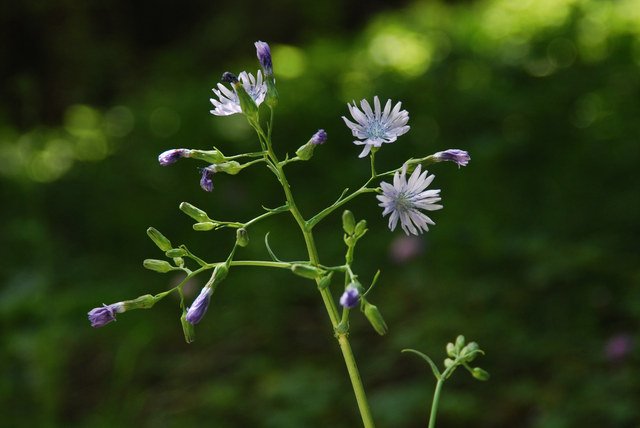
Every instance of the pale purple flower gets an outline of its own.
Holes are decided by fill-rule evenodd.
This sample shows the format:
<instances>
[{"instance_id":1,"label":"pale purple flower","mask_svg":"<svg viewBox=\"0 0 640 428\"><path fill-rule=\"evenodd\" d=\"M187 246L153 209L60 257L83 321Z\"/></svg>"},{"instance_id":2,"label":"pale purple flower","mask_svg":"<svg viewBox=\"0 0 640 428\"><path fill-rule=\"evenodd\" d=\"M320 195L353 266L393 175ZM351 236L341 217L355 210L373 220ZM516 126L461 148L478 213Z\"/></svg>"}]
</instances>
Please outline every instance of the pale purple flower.
<instances>
[{"instance_id":1,"label":"pale purple flower","mask_svg":"<svg viewBox=\"0 0 640 428\"><path fill-rule=\"evenodd\" d=\"M375 95L373 111L367 100L360 100L361 111L353 100L353 105L348 104L349 111L357 123L352 122L343 116L345 123L352 131L353 136L359 139L352 142L357 145L363 145L365 146L359 157L361 158L367 156L373 147L379 148L384 143L392 143L400 136L408 132L410 128L407 124L409 117L407 110L401 110L402 103L400 101L391 109L392 101L388 99L385 105L384 110L382 110L379 98Z\"/></svg>"},{"instance_id":2,"label":"pale purple flower","mask_svg":"<svg viewBox=\"0 0 640 428\"><path fill-rule=\"evenodd\" d=\"M405 164L401 171L396 171L392 184L381 182L382 194L376 196L380 202L379 206L383 207L383 216L390 214L389 223L390 230L394 231L399 219L402 228L407 235L411 234L416 235L428 230L428 225L436 224L420 210L432 211L442 209L442 205L437 204L440 200L440 189L426 190L436 176L428 175L427 171L422 172L419 164L407 182L406 175L407 165Z\"/></svg>"},{"instance_id":3,"label":"pale purple flower","mask_svg":"<svg viewBox=\"0 0 640 428\"><path fill-rule=\"evenodd\" d=\"M269 77L273 75L272 59L269 45L266 42L258 41L254 43L256 48L257 56L263 71L266 77Z\"/></svg>"},{"instance_id":4,"label":"pale purple flower","mask_svg":"<svg viewBox=\"0 0 640 428\"><path fill-rule=\"evenodd\" d=\"M311 137L310 142L311 144L318 145L325 143L327 139L327 134L325 130L324 129L320 129Z\"/></svg>"},{"instance_id":5,"label":"pale purple flower","mask_svg":"<svg viewBox=\"0 0 640 428\"><path fill-rule=\"evenodd\" d=\"M92 309L88 314L88 318L91 323L91 326L95 328L103 327L105 325L113 321L116 321L116 313L124 312L124 302L118 302L118 303L107 305L103 304L103 306Z\"/></svg>"},{"instance_id":6,"label":"pale purple flower","mask_svg":"<svg viewBox=\"0 0 640 428\"><path fill-rule=\"evenodd\" d=\"M455 149L449 149L444 151L438 152L432 155L435 162L450 161L455 162L459 166L467 166L470 159L469 153L463 150Z\"/></svg>"},{"instance_id":7,"label":"pale purple flower","mask_svg":"<svg viewBox=\"0 0 640 428\"><path fill-rule=\"evenodd\" d=\"M190 151L187 149L173 149L165 151L158 156L158 160L161 166L167 166L173 164L179 160L180 158L189 157Z\"/></svg>"},{"instance_id":8,"label":"pale purple flower","mask_svg":"<svg viewBox=\"0 0 640 428\"><path fill-rule=\"evenodd\" d=\"M208 192L212 192L213 188L213 177L216 171L215 169L215 165L211 165L208 167L202 168L201 173L200 185L203 190Z\"/></svg>"},{"instance_id":9,"label":"pale purple flower","mask_svg":"<svg viewBox=\"0 0 640 428\"><path fill-rule=\"evenodd\" d=\"M217 83L217 89L212 89L217 99L211 98L210 100L214 107L210 112L214 115L221 116L226 116L242 112L237 94L234 90L227 87L221 83ZM263 79L262 73L259 69L255 78L251 73L241 72L238 77L244 88L249 95L255 102L258 106L264 101L267 90L267 86Z\"/></svg>"},{"instance_id":10,"label":"pale purple flower","mask_svg":"<svg viewBox=\"0 0 640 428\"><path fill-rule=\"evenodd\" d=\"M340 305L346 308L352 308L356 306L358 302L360 297L359 292L357 288L350 285L346 288L339 301Z\"/></svg>"},{"instance_id":11,"label":"pale purple flower","mask_svg":"<svg viewBox=\"0 0 640 428\"><path fill-rule=\"evenodd\" d=\"M209 305L211 296L213 292L211 288L212 287L204 286L200 293L196 298L191 306L187 309L186 319L190 324L194 325L200 322L206 313Z\"/></svg>"}]
</instances>

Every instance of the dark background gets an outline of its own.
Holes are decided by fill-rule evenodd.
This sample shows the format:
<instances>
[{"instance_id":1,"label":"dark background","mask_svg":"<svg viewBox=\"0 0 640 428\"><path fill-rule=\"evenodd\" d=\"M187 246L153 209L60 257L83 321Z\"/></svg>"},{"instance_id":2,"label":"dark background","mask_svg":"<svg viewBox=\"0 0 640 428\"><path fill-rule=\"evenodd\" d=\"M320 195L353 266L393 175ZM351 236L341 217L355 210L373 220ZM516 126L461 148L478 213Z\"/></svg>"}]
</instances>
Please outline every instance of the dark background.
<instances>
[{"instance_id":1,"label":"dark background","mask_svg":"<svg viewBox=\"0 0 640 428\"><path fill-rule=\"evenodd\" d=\"M2 426L295 427L356 427L360 422L349 381L317 291L310 282L281 271L235 268L217 292L191 346L183 342L177 298L169 297L149 311L130 311L104 329L92 330L85 315L93 307L162 291L181 278L143 270L141 260L162 256L144 233L150 224L212 262L226 257L234 238L232 232L199 233L176 207L184 200L223 220L245 220L282 203L281 189L266 170L254 167L235 177L217 174L212 195L199 190L197 163L184 161L169 168L158 167L157 154L172 147L219 148L228 154L254 150L258 145L241 116L220 118L209 115L211 91L223 71L257 70L253 41L271 43L280 96L273 141L279 154L291 153L320 127L330 135L311 161L290 165L288 172L302 212L308 216L332 202L344 187L359 187L369 172L341 119L348 101L379 96L401 101L410 114L411 131L378 154L380 169L394 168L406 159L453 147L470 151L473 161L463 170L449 163L432 166L445 208L432 215L438 225L421 238L407 241L400 230L390 233L371 194L348 206L371 227L356 253L356 268L363 279L383 270L372 300L383 311L391 332L378 337L359 313L353 313L351 339L376 420L381 427L425 426L435 380L420 359L398 352L413 347L441 362L445 344L461 332L488 352L477 363L493 375L488 383L479 383L462 371L445 384L438 426L535 427L636 427L640 422L639 320L640 316L639 226L640 8L639 1L586 1L364 2L145 2L68 0L5 2L0 7L0 396ZM281 215L251 230L251 243L238 258L268 258L262 239L269 230L273 249L286 260L304 257L304 247L291 219ZM344 253L338 214L316 229L322 262L340 264ZM184 290L193 297L206 278L198 278Z\"/></svg>"}]
</instances>

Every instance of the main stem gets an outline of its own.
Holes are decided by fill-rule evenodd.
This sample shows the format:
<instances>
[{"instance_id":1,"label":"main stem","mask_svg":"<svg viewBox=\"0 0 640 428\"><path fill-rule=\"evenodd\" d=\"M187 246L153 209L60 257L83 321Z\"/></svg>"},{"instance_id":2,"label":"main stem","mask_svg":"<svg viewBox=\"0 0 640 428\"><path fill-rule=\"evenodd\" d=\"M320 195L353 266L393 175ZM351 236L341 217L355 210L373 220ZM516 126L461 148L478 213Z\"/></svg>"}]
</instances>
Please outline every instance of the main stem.
<instances>
[{"instance_id":1,"label":"main stem","mask_svg":"<svg viewBox=\"0 0 640 428\"><path fill-rule=\"evenodd\" d=\"M346 333L337 334L338 341L348 371L363 423L365 428L373 428L375 427L357 365ZM282 167L279 162L272 148L270 139L267 139L266 143L269 156L275 166L285 193L289 208L299 227L302 231L310 262L315 265L319 265L320 262L315 243L313 233L306 223L295 203L290 187ZM320 293L331 322L334 332L335 332L340 320L339 314L330 292L328 288L322 288ZM320 279L315 280L318 283Z\"/></svg>"},{"instance_id":2,"label":"main stem","mask_svg":"<svg viewBox=\"0 0 640 428\"><path fill-rule=\"evenodd\" d=\"M428 428L435 428L436 416L440 395L441 390L444 382L442 378L438 379L434 393L429 421Z\"/></svg>"}]
</instances>

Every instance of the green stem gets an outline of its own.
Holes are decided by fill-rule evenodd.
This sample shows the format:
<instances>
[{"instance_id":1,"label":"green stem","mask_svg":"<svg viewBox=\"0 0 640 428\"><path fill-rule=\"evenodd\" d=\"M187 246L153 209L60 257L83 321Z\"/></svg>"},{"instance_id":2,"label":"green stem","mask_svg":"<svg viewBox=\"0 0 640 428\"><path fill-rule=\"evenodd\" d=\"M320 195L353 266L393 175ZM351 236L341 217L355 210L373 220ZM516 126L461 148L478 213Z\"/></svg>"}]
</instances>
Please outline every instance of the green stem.
<instances>
[{"instance_id":1,"label":"green stem","mask_svg":"<svg viewBox=\"0 0 640 428\"><path fill-rule=\"evenodd\" d=\"M266 267L290 269L292 265L291 263L285 262L262 261L258 260L239 260L237 261L231 261L229 266L247 266Z\"/></svg>"},{"instance_id":2,"label":"green stem","mask_svg":"<svg viewBox=\"0 0 640 428\"><path fill-rule=\"evenodd\" d=\"M257 129L259 137L265 140L268 156L282 185L291 213L298 225L303 235L310 262L314 265L320 265L320 262L312 231L312 226L305 221L296 204L283 168L273 150L270 137L273 119L273 111L271 111L271 120L269 128L269 135L265 136L262 129ZM375 427L364 389L353 353L346 333L336 334L350 378L364 427L369 428ZM321 296L335 333L340 321L340 317L329 288L320 289ZM319 284L320 278L315 281Z\"/></svg>"},{"instance_id":3,"label":"green stem","mask_svg":"<svg viewBox=\"0 0 640 428\"><path fill-rule=\"evenodd\" d=\"M444 380L443 378L438 379L434 393L429 421L428 428L434 428L435 426L437 409L439 404L440 395Z\"/></svg>"}]
</instances>

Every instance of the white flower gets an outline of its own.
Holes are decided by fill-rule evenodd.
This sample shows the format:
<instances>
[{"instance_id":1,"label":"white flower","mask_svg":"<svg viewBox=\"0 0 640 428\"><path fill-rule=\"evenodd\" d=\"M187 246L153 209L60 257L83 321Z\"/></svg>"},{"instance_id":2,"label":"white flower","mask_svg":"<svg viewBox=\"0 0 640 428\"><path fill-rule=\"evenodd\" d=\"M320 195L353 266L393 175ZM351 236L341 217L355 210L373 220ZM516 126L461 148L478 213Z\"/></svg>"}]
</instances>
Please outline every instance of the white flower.
<instances>
[{"instance_id":1,"label":"white flower","mask_svg":"<svg viewBox=\"0 0 640 428\"><path fill-rule=\"evenodd\" d=\"M374 97L374 110L372 110L368 101L363 99L360 103L362 110L359 109L353 100L353 105L348 104L349 111L357 123L352 122L342 115L342 117L346 124L352 131L353 136L362 141L356 140L352 142L357 145L366 145L359 156L361 158L367 156L373 147L379 147L384 143L392 143L400 136L409 131L410 127L406 125L409 119L409 113L405 110L401 110L402 103L398 102L391 110L392 101L388 99L382 112L379 100L377 96Z\"/></svg>"},{"instance_id":2,"label":"white flower","mask_svg":"<svg viewBox=\"0 0 640 428\"><path fill-rule=\"evenodd\" d=\"M393 185L385 182L381 182L382 194L375 197L382 202L378 205L383 207L383 217L390 213L389 224L390 230L394 231L399 219L402 228L407 235L411 234L416 235L428 230L428 225L436 225L433 221L419 210L432 211L442 209L443 205L435 204L440 201L440 189L426 190L436 176L428 174L427 170L421 173L421 164L416 169L412 174L407 182L406 177L406 163L401 172L397 171L394 176Z\"/></svg>"},{"instance_id":3,"label":"white flower","mask_svg":"<svg viewBox=\"0 0 640 428\"><path fill-rule=\"evenodd\" d=\"M211 98L210 100L214 107L210 112L214 115L221 116L226 116L242 112L238 98L234 90L228 88L221 83L217 84L218 89L212 89L218 99ZM246 91L253 99L258 106L264 101L267 90L267 86L263 79L262 72L258 70L256 79L251 73L241 72L238 77L242 83Z\"/></svg>"}]
</instances>

